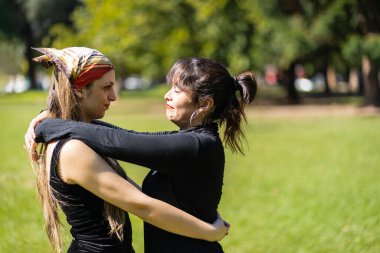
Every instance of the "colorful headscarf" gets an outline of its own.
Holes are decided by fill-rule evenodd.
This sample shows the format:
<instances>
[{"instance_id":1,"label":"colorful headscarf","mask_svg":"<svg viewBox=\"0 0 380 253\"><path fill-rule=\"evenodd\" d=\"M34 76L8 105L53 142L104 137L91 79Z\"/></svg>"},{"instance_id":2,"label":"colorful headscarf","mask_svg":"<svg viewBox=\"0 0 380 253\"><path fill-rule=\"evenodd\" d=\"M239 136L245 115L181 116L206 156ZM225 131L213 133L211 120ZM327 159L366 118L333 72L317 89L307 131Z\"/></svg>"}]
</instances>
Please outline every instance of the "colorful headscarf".
<instances>
[{"instance_id":1,"label":"colorful headscarf","mask_svg":"<svg viewBox=\"0 0 380 253\"><path fill-rule=\"evenodd\" d=\"M35 58L33 58L33 61L39 62L46 68L53 66L53 65L61 70L66 76L70 82L73 89L80 89L89 84L102 77L105 73L114 68L114 67L110 60L97 50L84 47L70 47L60 50L53 48L31 48L45 54Z\"/></svg>"}]
</instances>

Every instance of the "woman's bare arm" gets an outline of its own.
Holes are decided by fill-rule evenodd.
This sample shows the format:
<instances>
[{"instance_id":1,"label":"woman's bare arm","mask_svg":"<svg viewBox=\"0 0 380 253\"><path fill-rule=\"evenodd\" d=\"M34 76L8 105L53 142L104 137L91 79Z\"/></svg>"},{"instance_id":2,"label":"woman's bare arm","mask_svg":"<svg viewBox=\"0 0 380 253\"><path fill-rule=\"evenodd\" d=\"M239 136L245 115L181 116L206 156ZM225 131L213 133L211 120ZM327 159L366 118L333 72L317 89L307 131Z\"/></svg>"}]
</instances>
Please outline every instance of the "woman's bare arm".
<instances>
[{"instance_id":1,"label":"woman's bare arm","mask_svg":"<svg viewBox=\"0 0 380 253\"><path fill-rule=\"evenodd\" d=\"M216 241L222 239L228 231L229 228L223 224L223 220L219 219L213 224L207 223L185 212L162 201L149 197L137 189L130 183L118 175L99 155L86 145L80 141L76 140L71 140L66 143L61 152L61 174L62 178L65 182L78 184L108 202L122 209L139 217L145 221L170 232L189 237L210 241Z\"/></svg>"}]
</instances>

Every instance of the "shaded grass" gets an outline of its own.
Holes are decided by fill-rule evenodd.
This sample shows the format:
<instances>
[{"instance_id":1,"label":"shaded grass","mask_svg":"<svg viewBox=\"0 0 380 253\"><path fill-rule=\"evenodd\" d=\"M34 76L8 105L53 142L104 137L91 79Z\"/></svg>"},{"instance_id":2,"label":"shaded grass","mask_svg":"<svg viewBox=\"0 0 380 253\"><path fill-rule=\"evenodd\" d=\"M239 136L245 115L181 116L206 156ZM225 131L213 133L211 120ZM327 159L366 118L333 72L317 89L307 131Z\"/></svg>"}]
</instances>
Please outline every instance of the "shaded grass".
<instances>
[{"instance_id":1,"label":"shaded grass","mask_svg":"<svg viewBox=\"0 0 380 253\"><path fill-rule=\"evenodd\" d=\"M250 125L247 132L248 146L245 157L227 152L225 180L220 210L224 218L233 224L229 235L221 242L227 252L380 252L380 174L378 170L380 162L380 141L378 134L380 127L380 118L373 116L325 116L301 118L284 118L278 119L261 114L250 108L248 115ZM46 94L41 91L14 95L0 95L0 119L1 123L0 146L0 158L2 162L0 169L0 192L1 196L0 215L0 252L51 252L48 242L43 230L42 214L36 195L34 184L34 176L23 148L23 137L31 117L45 107ZM171 129L175 128L163 116L163 90L151 90L149 94L139 93L138 97L131 93L122 93L121 97L107 115L105 120L120 126L145 131ZM131 215L134 229L134 246L137 252L142 252L143 245L142 222ZM129 175L140 183L148 170L137 166L123 163ZM69 242L68 228L64 234Z\"/></svg>"}]
</instances>

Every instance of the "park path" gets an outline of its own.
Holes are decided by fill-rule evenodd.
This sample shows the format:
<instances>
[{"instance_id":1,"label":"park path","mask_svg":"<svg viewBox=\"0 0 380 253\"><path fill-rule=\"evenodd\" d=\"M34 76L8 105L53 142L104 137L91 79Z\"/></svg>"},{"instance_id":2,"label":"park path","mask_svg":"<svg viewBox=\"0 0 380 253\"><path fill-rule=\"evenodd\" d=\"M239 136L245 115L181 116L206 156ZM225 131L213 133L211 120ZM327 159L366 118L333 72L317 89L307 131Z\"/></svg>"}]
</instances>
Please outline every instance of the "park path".
<instances>
[{"instance_id":1,"label":"park path","mask_svg":"<svg viewBox=\"0 0 380 253\"><path fill-rule=\"evenodd\" d=\"M337 105L332 105L257 105L249 106L247 112L250 116L256 116L272 118L300 118L315 117L338 116L380 116L380 108L368 106L365 107L352 105Z\"/></svg>"}]
</instances>

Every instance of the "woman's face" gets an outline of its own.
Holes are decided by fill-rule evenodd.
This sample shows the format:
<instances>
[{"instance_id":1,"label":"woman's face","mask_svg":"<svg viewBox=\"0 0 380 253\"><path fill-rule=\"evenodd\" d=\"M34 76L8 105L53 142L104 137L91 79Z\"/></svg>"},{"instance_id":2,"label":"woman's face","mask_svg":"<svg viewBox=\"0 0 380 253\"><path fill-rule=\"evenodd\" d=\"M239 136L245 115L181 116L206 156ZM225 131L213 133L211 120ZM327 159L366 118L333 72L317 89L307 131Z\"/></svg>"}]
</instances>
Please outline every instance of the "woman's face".
<instances>
[{"instance_id":1,"label":"woman's face","mask_svg":"<svg viewBox=\"0 0 380 253\"><path fill-rule=\"evenodd\" d=\"M115 74L114 70L110 70L99 79L98 79L91 85L82 88L82 98L80 102L83 117L83 121L88 122L94 119L99 119L103 117L106 111L109 107L112 101L116 101L116 94L114 89L115 81Z\"/></svg>"},{"instance_id":2,"label":"woman's face","mask_svg":"<svg viewBox=\"0 0 380 253\"><path fill-rule=\"evenodd\" d=\"M178 86L173 85L170 90L166 93L164 97L167 102L166 105L166 115L169 120L178 126L182 129L186 129L186 128L190 127L190 118L193 112L197 110L197 106L193 103L192 99L189 94L182 90L177 87Z\"/></svg>"}]
</instances>

